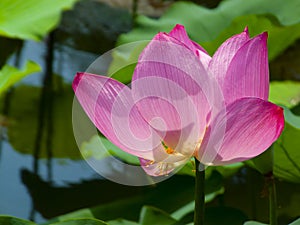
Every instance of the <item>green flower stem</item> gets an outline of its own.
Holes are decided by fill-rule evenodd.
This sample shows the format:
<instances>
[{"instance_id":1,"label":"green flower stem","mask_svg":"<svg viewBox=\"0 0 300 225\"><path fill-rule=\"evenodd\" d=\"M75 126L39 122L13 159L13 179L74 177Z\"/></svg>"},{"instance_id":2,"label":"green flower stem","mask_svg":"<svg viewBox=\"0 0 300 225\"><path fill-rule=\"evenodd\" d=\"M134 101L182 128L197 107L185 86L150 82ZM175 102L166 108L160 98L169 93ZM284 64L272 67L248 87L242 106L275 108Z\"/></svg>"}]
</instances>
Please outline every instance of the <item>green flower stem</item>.
<instances>
[{"instance_id":1,"label":"green flower stem","mask_svg":"<svg viewBox=\"0 0 300 225\"><path fill-rule=\"evenodd\" d=\"M269 209L270 225L277 225L277 204L276 187L275 180L273 176L268 177L267 183L268 181L269 201Z\"/></svg>"},{"instance_id":2,"label":"green flower stem","mask_svg":"<svg viewBox=\"0 0 300 225\"><path fill-rule=\"evenodd\" d=\"M205 202L205 191L204 193L205 185L205 171L202 164L195 158L195 168L196 172L195 183L195 201L194 220L194 225L204 225Z\"/></svg>"}]
</instances>

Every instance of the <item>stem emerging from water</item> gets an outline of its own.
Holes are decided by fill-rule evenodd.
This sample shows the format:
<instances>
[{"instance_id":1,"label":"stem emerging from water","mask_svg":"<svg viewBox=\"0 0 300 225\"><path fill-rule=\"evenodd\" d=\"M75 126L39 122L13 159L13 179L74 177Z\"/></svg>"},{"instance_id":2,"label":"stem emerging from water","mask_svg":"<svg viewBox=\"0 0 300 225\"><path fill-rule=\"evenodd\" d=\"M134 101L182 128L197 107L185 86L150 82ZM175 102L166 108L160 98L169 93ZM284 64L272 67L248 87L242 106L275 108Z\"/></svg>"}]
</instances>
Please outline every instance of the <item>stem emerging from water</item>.
<instances>
[{"instance_id":1,"label":"stem emerging from water","mask_svg":"<svg viewBox=\"0 0 300 225\"><path fill-rule=\"evenodd\" d=\"M277 225L277 203L276 188L275 179L272 174L272 176L268 177L267 183L268 181L269 203L269 209L270 225Z\"/></svg>"},{"instance_id":2,"label":"stem emerging from water","mask_svg":"<svg viewBox=\"0 0 300 225\"><path fill-rule=\"evenodd\" d=\"M195 183L195 201L194 220L194 225L204 225L205 202L205 191L204 193L205 185L205 172L204 167L195 157L195 168L196 172Z\"/></svg>"}]
</instances>

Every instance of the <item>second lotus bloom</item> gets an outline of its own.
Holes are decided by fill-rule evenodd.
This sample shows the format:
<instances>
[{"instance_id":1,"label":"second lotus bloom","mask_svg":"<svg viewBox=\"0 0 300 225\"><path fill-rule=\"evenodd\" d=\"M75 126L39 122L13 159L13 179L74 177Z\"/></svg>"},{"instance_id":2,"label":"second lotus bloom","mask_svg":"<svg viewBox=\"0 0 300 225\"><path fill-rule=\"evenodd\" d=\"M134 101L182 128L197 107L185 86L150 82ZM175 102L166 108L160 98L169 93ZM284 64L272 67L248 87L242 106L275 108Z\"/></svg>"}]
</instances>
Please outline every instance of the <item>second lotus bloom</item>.
<instances>
[{"instance_id":1,"label":"second lotus bloom","mask_svg":"<svg viewBox=\"0 0 300 225\"><path fill-rule=\"evenodd\" d=\"M140 56L132 78L131 89L125 85L108 77L85 73L78 73L74 79L73 86L76 96L86 113L98 129L113 143L124 151L139 157L142 166L149 175L158 176L167 174L190 159L194 155L202 163L208 165L222 165L246 160L254 157L265 151L280 135L284 126L283 109L275 104L268 102L269 78L267 47L267 34L263 33L251 39L246 28L242 33L230 38L222 44L212 57L198 44L190 40L183 26L177 24L170 33L158 33L144 50Z\"/></svg>"}]
</instances>

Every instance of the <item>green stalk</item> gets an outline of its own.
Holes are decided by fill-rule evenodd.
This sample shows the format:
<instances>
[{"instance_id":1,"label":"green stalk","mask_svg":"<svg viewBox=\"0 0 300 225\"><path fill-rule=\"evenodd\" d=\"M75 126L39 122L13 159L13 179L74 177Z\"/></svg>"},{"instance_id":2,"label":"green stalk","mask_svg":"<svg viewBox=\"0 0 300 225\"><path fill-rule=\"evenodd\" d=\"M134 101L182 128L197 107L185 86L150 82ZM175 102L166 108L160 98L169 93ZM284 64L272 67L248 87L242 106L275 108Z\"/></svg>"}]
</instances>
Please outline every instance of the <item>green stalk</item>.
<instances>
[{"instance_id":1,"label":"green stalk","mask_svg":"<svg viewBox=\"0 0 300 225\"><path fill-rule=\"evenodd\" d=\"M268 178L267 182L268 182L269 200L269 214L270 220L269 218L270 225L278 225L277 220L277 204L276 187L275 180L273 176L272 174L272 176Z\"/></svg>"},{"instance_id":2,"label":"green stalk","mask_svg":"<svg viewBox=\"0 0 300 225\"><path fill-rule=\"evenodd\" d=\"M195 201L194 220L194 225L204 225L205 202L205 191L204 193L205 185L205 171L202 164L195 158L195 168L196 172L195 183Z\"/></svg>"}]
</instances>

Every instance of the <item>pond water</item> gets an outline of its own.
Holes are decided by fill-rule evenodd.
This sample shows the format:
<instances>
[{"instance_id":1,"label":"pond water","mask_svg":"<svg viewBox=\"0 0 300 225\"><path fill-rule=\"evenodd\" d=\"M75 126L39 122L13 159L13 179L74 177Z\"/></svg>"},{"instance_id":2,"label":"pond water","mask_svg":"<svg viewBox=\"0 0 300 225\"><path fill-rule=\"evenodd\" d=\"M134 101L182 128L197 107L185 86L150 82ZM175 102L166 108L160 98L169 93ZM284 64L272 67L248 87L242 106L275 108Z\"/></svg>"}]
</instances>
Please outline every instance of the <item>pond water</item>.
<instances>
[{"instance_id":1,"label":"pond water","mask_svg":"<svg viewBox=\"0 0 300 225\"><path fill-rule=\"evenodd\" d=\"M80 199L75 203L71 199L76 199L76 190L84 189L91 191L89 183L80 183L84 180L100 180L101 178L82 158L73 136L72 127L72 103L74 95L71 87L71 83L76 72L85 70L100 54L113 47L119 33L128 30L131 23L129 11L121 10L116 10L106 5L87 0L85 4L79 3L74 10L65 13L60 26L55 32L53 43L53 49L46 39L40 42L28 41L24 42L21 49L13 54L7 61L11 64L17 66L23 66L28 59L40 64L44 71L28 76L15 86L6 98L1 100L1 114L5 115L5 125L0 127L0 213L33 220L40 222L58 215L84 207L88 207L99 203L99 199L95 201ZM21 43L13 42L6 46L8 52ZM46 74L50 64L53 74ZM117 14L124 17L121 19L115 19ZM3 45L2 57L6 52ZM91 13L96 15L90 20ZM49 54L53 54L53 59L49 58ZM77 19L73 18L75 13Z\"/></svg>"},{"instance_id":2,"label":"pond water","mask_svg":"<svg viewBox=\"0 0 300 225\"><path fill-rule=\"evenodd\" d=\"M29 193L27 188L36 188L35 186L39 185L40 179L47 180L47 174L49 173L46 160L39 160L40 169L39 172L39 179L31 179L37 177L29 177L33 174L32 165L34 160L32 156L21 154L14 150L10 144L5 141L2 144L2 151L0 169L1 184L0 189L0 196L1 200L0 207L1 214L7 214L29 219L34 219L38 222L44 221L46 216L52 214L52 209L47 207L47 198L51 200L52 194L44 190L40 190L44 195L44 199L40 199L41 201L46 200L45 203L44 216L37 212L32 213L33 207L32 197L41 197L39 196L31 196ZM82 179L90 179L95 177L94 171L83 161L74 161L67 159L62 160L58 159L54 159L51 174L52 172L52 181L55 187L64 187L68 186L67 183L76 183ZM26 171L28 176L22 178L22 174L26 174L23 172ZM25 179L28 179L25 184ZM43 186L37 186L40 188ZM59 201L57 201L58 205Z\"/></svg>"},{"instance_id":3,"label":"pond water","mask_svg":"<svg viewBox=\"0 0 300 225\"><path fill-rule=\"evenodd\" d=\"M69 159L67 153L63 156L55 157L51 159L51 166L49 167L49 160L43 156L37 160L33 155L33 145L37 136L34 131L40 122L38 116L39 112L38 103L42 87L44 71L27 77L14 89L10 97L10 110L13 114L12 118L8 112L8 127L1 127L3 137L0 143L1 148L0 151L0 210L1 214L8 214L23 218L33 218L38 222L43 221L45 217L49 217L53 216L51 207L46 208L47 200L44 204L44 217L38 212L34 212L32 198L39 198L33 190L30 196L28 189L35 189L39 182L47 182L51 173L51 185L54 187L67 187L69 183L77 183L84 179L99 178L86 162L79 157L75 160ZM97 56L91 53L79 51L65 46L57 46L54 51L55 59L53 65L53 70L55 74L60 74L62 79L69 87L71 93L70 84L76 71L84 71L87 67ZM20 64L23 65L26 60L30 59L36 62L46 70L44 57L47 51L45 42L31 42L29 41L24 43L19 59ZM67 126L71 126L71 107L69 112L60 108L54 113L58 113L67 118ZM70 150L76 152L71 155L81 155L74 142ZM38 190L43 193L45 200L54 196L44 190ZM72 127L67 127L68 139L72 139ZM25 126L26 129L19 130L19 134L13 134L15 129L20 129ZM38 171L33 171L35 163L38 163ZM71 104L73 99L70 96L66 101ZM56 151L65 151L61 147ZM12 56L10 61L13 61L16 56ZM32 107L31 112L25 111ZM13 117L17 114L23 117ZM19 106L16 113L15 106ZM24 148L29 151L23 152ZM24 136L19 139L19 135ZM33 175L37 172L38 176ZM25 106L29 103L29 107ZM29 91L33 92L31 95Z\"/></svg>"}]
</instances>

